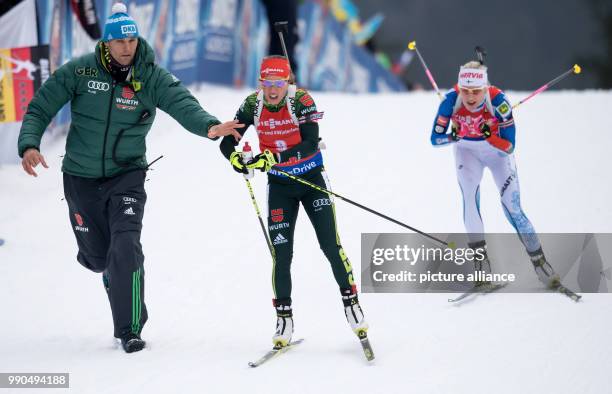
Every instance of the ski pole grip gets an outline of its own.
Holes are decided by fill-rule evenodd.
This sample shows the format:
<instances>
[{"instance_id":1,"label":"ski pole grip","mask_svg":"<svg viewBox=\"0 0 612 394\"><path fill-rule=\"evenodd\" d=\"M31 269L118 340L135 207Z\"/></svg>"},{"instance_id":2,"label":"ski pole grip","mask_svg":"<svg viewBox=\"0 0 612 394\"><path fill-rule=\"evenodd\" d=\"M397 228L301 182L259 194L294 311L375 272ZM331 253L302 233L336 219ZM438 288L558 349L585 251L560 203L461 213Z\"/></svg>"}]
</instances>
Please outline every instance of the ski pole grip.
<instances>
[{"instance_id":1,"label":"ski pole grip","mask_svg":"<svg viewBox=\"0 0 612 394\"><path fill-rule=\"evenodd\" d=\"M288 21L279 21L274 23L274 27L276 32L279 33L287 33L288 31Z\"/></svg>"}]
</instances>

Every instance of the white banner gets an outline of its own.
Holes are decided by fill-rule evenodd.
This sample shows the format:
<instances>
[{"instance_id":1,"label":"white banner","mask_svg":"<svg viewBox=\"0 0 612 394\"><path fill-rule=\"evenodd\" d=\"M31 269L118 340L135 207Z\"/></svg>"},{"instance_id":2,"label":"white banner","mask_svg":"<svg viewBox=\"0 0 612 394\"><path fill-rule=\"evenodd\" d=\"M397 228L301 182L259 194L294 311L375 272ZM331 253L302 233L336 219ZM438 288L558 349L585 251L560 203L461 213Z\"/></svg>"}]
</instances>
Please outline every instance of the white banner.
<instances>
[{"instance_id":1,"label":"white banner","mask_svg":"<svg viewBox=\"0 0 612 394\"><path fill-rule=\"evenodd\" d=\"M19 158L17 152L17 142L21 124L21 122L13 122L11 123L0 123L0 165L5 164L14 164L19 162Z\"/></svg>"},{"instance_id":2,"label":"white banner","mask_svg":"<svg viewBox=\"0 0 612 394\"><path fill-rule=\"evenodd\" d=\"M38 38L36 14L36 7L35 0L24 0L0 17L0 48L10 48L34 46L38 45Z\"/></svg>"},{"instance_id":3,"label":"white banner","mask_svg":"<svg viewBox=\"0 0 612 394\"><path fill-rule=\"evenodd\" d=\"M11 48L35 46L38 45L38 39L35 0L25 0L15 6L6 13L0 17L0 48ZM17 139L22 122L0 123L0 164L14 163L18 162L17 149Z\"/></svg>"}]
</instances>

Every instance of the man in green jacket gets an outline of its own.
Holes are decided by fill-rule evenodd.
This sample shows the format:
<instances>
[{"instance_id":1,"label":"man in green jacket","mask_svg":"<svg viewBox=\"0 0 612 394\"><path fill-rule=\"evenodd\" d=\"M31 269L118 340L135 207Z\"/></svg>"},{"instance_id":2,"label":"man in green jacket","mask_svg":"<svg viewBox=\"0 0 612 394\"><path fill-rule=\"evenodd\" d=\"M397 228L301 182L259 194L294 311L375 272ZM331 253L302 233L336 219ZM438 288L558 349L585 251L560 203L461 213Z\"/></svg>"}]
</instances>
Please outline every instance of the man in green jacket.
<instances>
[{"instance_id":1,"label":"man in green jacket","mask_svg":"<svg viewBox=\"0 0 612 394\"><path fill-rule=\"evenodd\" d=\"M72 60L57 70L39 90L31 102L24 118L18 142L18 149L24 171L33 176L38 176L33 168L40 164L48 168L39 147L43 132L63 105L70 100L72 120L67 137L66 150L62 166L65 194L72 226L78 245L77 261L94 272L101 272L112 310L115 337L120 339L124 350L128 353L141 350L146 345L139 335L148 317L144 300L144 259L140 239L146 195L144 184L147 167L145 138L152 125L157 107L164 110L189 131L201 136L239 135L235 129L244 126L235 121L222 123L202 109L198 102L175 76L154 63L154 52L144 39L139 38L136 23L127 13L125 5L116 3L105 25L104 35L93 53Z\"/></svg>"}]
</instances>

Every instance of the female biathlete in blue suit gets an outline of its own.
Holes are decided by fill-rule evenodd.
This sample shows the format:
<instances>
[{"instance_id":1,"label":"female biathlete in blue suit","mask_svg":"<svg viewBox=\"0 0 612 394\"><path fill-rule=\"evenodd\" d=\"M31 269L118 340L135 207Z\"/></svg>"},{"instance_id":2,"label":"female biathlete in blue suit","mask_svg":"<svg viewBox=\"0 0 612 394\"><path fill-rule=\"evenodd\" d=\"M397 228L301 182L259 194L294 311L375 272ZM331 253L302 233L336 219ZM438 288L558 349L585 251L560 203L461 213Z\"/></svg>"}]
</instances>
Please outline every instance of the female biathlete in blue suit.
<instances>
[{"instance_id":1,"label":"female biathlete in blue suit","mask_svg":"<svg viewBox=\"0 0 612 394\"><path fill-rule=\"evenodd\" d=\"M439 107L431 135L431 142L435 146L453 143L456 163L456 171L463 198L465 227L470 239L469 247L486 249L483 223L479 208L480 191L479 186L485 168L489 168L499 191L502 207L507 218L515 229L530 257L540 281L550 288L557 288L560 284L560 279L544 256L539 239L532 224L521 208L518 176L513 151L515 147L515 127L511 106L503 91L488 82L486 66L477 61L471 61L461 67L458 78L458 82L445 96ZM476 269L490 272L490 261L486 258L481 262L477 262ZM447 133L448 127L452 122L451 132ZM480 282L476 285L482 285L488 282Z\"/></svg>"}]
</instances>

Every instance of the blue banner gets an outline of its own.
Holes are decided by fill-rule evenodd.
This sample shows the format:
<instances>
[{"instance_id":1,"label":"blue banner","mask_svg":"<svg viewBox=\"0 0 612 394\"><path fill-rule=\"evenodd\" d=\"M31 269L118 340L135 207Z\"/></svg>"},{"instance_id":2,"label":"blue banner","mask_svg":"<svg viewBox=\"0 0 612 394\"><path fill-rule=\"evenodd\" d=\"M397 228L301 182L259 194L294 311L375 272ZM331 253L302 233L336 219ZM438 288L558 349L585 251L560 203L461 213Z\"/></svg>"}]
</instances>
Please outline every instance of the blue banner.
<instances>
[{"instance_id":1,"label":"blue banner","mask_svg":"<svg viewBox=\"0 0 612 394\"><path fill-rule=\"evenodd\" d=\"M306 2L299 9L300 42L296 49L296 61L298 65L298 80L300 84L315 90L323 90L342 91L359 93L393 91L402 91L406 88L395 76L385 69L375 60L373 55L362 47L355 44L352 34L348 26L339 22L317 2Z\"/></svg>"},{"instance_id":2,"label":"blue banner","mask_svg":"<svg viewBox=\"0 0 612 394\"><path fill-rule=\"evenodd\" d=\"M242 0L241 3L234 37L237 56L234 65L234 85L240 87L245 85L253 87L257 85L259 77L259 66L263 58L267 54L269 39L269 31L266 12L264 8L259 0Z\"/></svg>"},{"instance_id":3,"label":"blue banner","mask_svg":"<svg viewBox=\"0 0 612 394\"><path fill-rule=\"evenodd\" d=\"M186 84L205 82L237 86L257 87L259 64L268 51L269 29L265 9L259 0L124 0L129 12L138 25L140 34L155 50L157 62L174 74ZM400 81L376 62L372 54L355 44L349 27L337 21L330 12L315 1L305 1L299 8L300 41L296 49L297 79L300 84L314 90L360 92L400 91L405 89ZM72 12L68 0L37 1L37 6L40 44L50 44L51 70L55 69L74 57L94 50L95 42L89 39ZM102 30L115 0L94 0Z\"/></svg>"},{"instance_id":4,"label":"blue banner","mask_svg":"<svg viewBox=\"0 0 612 394\"><path fill-rule=\"evenodd\" d=\"M49 56L50 72L52 73L59 67L70 59L71 41L69 40L70 36L70 10L66 1L62 0L54 0L50 15L50 30L48 35L49 45ZM69 106L67 104L55 117L51 129L52 132L56 130L60 131L64 129L63 126L68 124L70 120Z\"/></svg>"},{"instance_id":5,"label":"blue banner","mask_svg":"<svg viewBox=\"0 0 612 394\"><path fill-rule=\"evenodd\" d=\"M200 43L202 39L202 35L200 32L200 11L205 0L171 0L168 12L169 28L167 34L167 42L166 47L169 48L168 55L164 62L169 70L186 84L191 84L198 81L198 70L200 55Z\"/></svg>"},{"instance_id":6,"label":"blue banner","mask_svg":"<svg viewBox=\"0 0 612 394\"><path fill-rule=\"evenodd\" d=\"M202 54L200 59L199 72L199 81L231 85L234 83L234 64L236 57L236 47L234 38L240 4L238 0L207 0L201 16L201 28L203 32L203 39L201 44Z\"/></svg>"}]
</instances>

